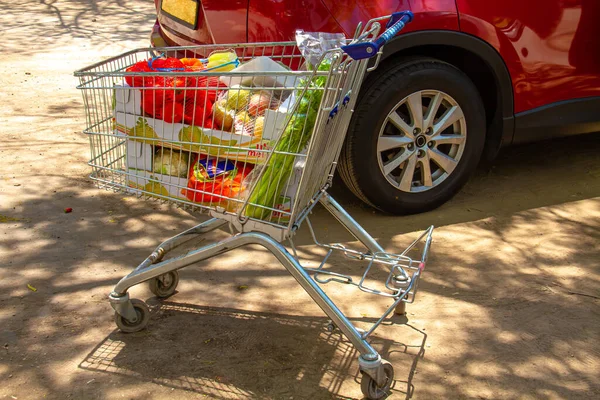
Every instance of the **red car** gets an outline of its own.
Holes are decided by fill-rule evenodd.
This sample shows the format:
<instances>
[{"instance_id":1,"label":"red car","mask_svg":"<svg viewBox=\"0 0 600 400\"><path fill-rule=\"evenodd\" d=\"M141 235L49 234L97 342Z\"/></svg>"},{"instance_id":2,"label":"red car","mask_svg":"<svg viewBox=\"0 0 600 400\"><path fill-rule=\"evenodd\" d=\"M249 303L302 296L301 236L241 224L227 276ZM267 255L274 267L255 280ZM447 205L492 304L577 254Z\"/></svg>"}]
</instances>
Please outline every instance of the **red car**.
<instances>
[{"instance_id":1,"label":"red car","mask_svg":"<svg viewBox=\"0 0 600 400\"><path fill-rule=\"evenodd\" d=\"M397 214L422 212L437 207L452 197L464 185L482 157L492 159L503 146L558 136L600 131L600 0L351 0L342 2L331 0L249 0L245 1L199 0L155 0L158 17L151 36L153 46L173 46L210 43L266 42L294 40L296 28L308 31L343 32L350 38L359 22L398 11L411 10L415 20L386 46L380 66L366 77L341 156L338 170L345 183L362 200L384 211Z\"/></svg>"}]
</instances>

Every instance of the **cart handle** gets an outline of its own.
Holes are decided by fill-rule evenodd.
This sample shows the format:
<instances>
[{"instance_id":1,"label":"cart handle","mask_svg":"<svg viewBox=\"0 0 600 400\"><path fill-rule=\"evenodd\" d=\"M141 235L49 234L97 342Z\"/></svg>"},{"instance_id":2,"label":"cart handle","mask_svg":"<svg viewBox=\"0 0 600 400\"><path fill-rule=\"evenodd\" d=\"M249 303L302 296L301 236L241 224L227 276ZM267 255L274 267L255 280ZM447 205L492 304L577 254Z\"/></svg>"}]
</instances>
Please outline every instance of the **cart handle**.
<instances>
[{"instance_id":1,"label":"cart handle","mask_svg":"<svg viewBox=\"0 0 600 400\"><path fill-rule=\"evenodd\" d=\"M405 25L413 20L414 16L411 11L400 11L392 14L386 26L386 30L375 40L371 42L356 43L343 46L340 48L353 59L358 60L374 57L382 47L405 27Z\"/></svg>"}]
</instances>

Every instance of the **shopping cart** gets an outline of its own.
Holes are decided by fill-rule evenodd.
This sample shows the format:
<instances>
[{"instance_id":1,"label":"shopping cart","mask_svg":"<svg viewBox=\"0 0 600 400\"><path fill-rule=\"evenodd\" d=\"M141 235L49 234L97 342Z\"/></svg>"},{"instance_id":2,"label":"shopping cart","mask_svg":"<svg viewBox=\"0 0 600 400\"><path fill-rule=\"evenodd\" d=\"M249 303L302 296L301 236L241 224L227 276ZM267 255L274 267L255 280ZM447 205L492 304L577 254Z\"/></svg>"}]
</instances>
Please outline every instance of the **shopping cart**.
<instances>
[{"instance_id":1,"label":"shopping cart","mask_svg":"<svg viewBox=\"0 0 600 400\"><path fill-rule=\"evenodd\" d=\"M128 288L149 281L150 289L159 299L169 297L175 292L179 279L177 270L249 244L261 245L272 253L327 315L331 321L328 329L339 328L360 352L359 367L363 375L361 387L368 399L385 398L393 381L393 369L366 340L392 312L414 301L419 281L425 267L434 227L429 228L401 253L388 253L328 194L338 158L365 73L377 67L383 45L412 20L411 12L400 12L359 25L353 38L323 52L317 62L308 62L295 42L198 46L134 50L77 71L84 100L91 148L91 177L102 187L172 203L182 207L207 211L213 218L171 238L161 244L132 272L119 281L109 297L118 327L124 332L134 332L145 328L150 318L149 308L143 301L129 298ZM318 284L338 282L355 286L363 292L389 297L392 304L367 331L356 328L328 297ZM319 241L309 216L318 202L367 249L358 250ZM294 235L304 222L325 257L317 268L301 266L294 242ZM164 255L186 242L223 226L230 226L232 236L168 259ZM326 269L327 262L334 251L366 265L359 278ZM230 62L208 69L204 64L195 70L195 61L215 54L232 58ZM380 21L388 20L385 32L379 37ZM170 56L186 62L184 69L177 61L169 64ZM383 272L382 280L374 284L372 278ZM408 252L417 250L419 257L409 257Z\"/></svg>"}]
</instances>

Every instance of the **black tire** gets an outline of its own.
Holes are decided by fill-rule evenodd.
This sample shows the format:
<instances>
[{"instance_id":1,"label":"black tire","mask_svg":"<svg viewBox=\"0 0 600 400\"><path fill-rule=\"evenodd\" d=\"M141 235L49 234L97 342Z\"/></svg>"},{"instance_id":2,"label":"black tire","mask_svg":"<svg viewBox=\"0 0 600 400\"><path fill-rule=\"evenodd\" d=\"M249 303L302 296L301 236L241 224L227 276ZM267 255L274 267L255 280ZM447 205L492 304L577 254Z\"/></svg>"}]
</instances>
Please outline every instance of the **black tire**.
<instances>
[{"instance_id":1,"label":"black tire","mask_svg":"<svg viewBox=\"0 0 600 400\"><path fill-rule=\"evenodd\" d=\"M485 111L478 90L470 79L463 73L452 65L433 59L411 59L392 66L388 65L381 68L378 75L372 75L366 80L354 113L340 158L339 173L344 182L355 195L368 204L385 212L398 215L421 213L438 207L450 199L462 188L476 168L483 150L486 131ZM377 142L380 130L389 112L406 96L422 90L437 90L446 93L458 103L464 114L467 128L467 137L463 154L456 167L445 180L432 188L420 193L404 192L393 186L387 181L378 164Z\"/></svg>"}]
</instances>

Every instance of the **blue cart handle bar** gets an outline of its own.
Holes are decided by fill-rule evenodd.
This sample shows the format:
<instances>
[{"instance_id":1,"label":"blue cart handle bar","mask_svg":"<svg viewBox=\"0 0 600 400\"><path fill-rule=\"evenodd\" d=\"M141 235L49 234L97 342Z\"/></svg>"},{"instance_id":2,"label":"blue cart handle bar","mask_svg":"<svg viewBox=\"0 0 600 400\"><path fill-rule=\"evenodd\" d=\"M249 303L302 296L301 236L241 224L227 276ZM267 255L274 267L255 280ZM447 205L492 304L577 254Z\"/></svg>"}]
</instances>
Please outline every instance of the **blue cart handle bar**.
<instances>
[{"instance_id":1,"label":"blue cart handle bar","mask_svg":"<svg viewBox=\"0 0 600 400\"><path fill-rule=\"evenodd\" d=\"M411 11L401 11L392 14L386 26L386 30L373 42L369 42L350 44L340 48L354 60L359 60L375 56L378 52L386 43L403 29L406 24L411 22L414 16Z\"/></svg>"}]
</instances>

